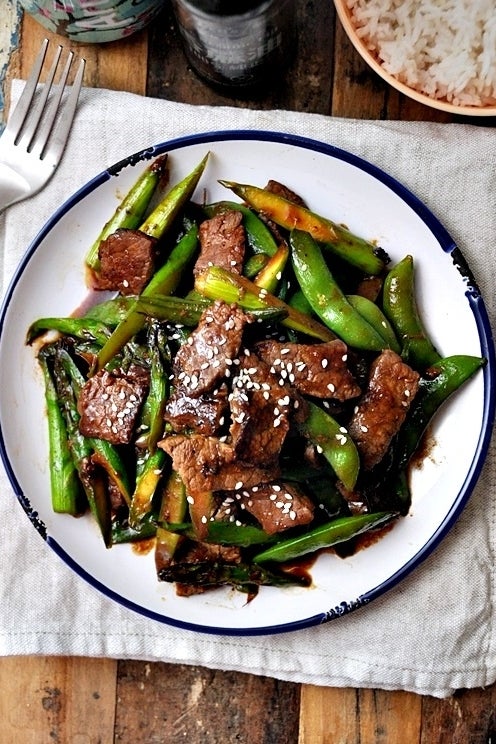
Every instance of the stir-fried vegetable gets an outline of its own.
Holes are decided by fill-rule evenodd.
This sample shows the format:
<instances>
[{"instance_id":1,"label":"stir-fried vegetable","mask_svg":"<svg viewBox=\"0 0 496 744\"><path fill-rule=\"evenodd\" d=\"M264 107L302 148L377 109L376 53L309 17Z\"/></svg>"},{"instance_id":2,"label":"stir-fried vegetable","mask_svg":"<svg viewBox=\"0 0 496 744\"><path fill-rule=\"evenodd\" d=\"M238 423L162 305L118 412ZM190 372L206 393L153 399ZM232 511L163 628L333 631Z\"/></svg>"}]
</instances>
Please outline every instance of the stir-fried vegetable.
<instances>
[{"instance_id":1,"label":"stir-fried vegetable","mask_svg":"<svg viewBox=\"0 0 496 744\"><path fill-rule=\"evenodd\" d=\"M387 528L410 510L409 467L434 416L449 397L481 369L485 359L461 354L443 358L426 333L416 298L413 259L409 255L389 268L389 257L372 242L313 212L283 186L264 188L222 180L243 202L193 203L193 194L207 166L207 156L151 209L151 197L162 184L168 156L162 156L147 167L103 229L85 259L93 274L115 283L115 297L98 302L98 289L92 289L94 302L82 317L37 318L27 331L27 343L36 343L45 386L53 510L78 515L88 509L99 526L105 546L154 539L157 579L176 583L177 591L185 594L227 584L254 596L261 585L283 586L307 583L304 573L292 570L294 561L336 545L350 546L361 533ZM100 261L100 251L110 249L106 240L125 230L153 239L153 268L136 293L127 292L125 255L115 278L104 275L118 255ZM376 290L372 298L361 292L372 276Z\"/></svg>"}]
</instances>

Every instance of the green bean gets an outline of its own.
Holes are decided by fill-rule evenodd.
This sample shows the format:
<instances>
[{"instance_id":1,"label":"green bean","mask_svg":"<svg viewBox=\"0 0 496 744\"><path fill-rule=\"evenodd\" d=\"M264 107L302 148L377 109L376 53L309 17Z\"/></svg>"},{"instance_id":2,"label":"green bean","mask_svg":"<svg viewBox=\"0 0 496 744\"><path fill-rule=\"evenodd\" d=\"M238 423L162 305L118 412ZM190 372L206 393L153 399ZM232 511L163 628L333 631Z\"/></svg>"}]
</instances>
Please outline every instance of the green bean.
<instances>
[{"instance_id":1,"label":"green bean","mask_svg":"<svg viewBox=\"0 0 496 744\"><path fill-rule=\"evenodd\" d=\"M257 211L280 226L290 231L296 229L307 232L318 242L324 243L330 250L341 258L368 274L380 274L384 269L387 262L385 253L371 243L354 235L342 226L311 211L305 207L296 204L273 192L246 184L242 184L230 181L220 180L219 183L230 189Z\"/></svg>"},{"instance_id":2,"label":"green bean","mask_svg":"<svg viewBox=\"0 0 496 744\"><path fill-rule=\"evenodd\" d=\"M290 244L292 252L293 269L303 293L314 311L326 325L346 343L359 349L379 351L385 346L384 340L379 334L352 306L333 277L323 257L321 249L309 233L295 229L290 236Z\"/></svg>"},{"instance_id":3,"label":"green bean","mask_svg":"<svg viewBox=\"0 0 496 744\"><path fill-rule=\"evenodd\" d=\"M407 255L389 271L385 278L383 290L383 308L385 313L394 329L402 347L402 357L416 369L423 370L439 361L441 356L428 336L423 326L416 301L414 263L412 256Z\"/></svg>"},{"instance_id":4,"label":"green bean","mask_svg":"<svg viewBox=\"0 0 496 744\"><path fill-rule=\"evenodd\" d=\"M384 525L389 522L397 516L395 512L380 512L371 514L364 514L341 517L317 527L296 537L290 537L279 542L254 556L254 563L277 562L286 562L323 548L328 548L347 541L363 533Z\"/></svg>"}]
</instances>

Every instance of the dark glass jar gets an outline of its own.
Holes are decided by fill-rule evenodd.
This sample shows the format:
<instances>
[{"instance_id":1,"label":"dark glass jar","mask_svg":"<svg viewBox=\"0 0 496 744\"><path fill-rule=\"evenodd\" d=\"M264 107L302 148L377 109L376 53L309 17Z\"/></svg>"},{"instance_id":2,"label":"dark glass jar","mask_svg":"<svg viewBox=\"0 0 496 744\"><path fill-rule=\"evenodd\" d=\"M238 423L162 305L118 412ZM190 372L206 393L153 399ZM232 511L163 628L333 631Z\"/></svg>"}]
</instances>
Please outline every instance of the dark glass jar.
<instances>
[{"instance_id":1,"label":"dark glass jar","mask_svg":"<svg viewBox=\"0 0 496 744\"><path fill-rule=\"evenodd\" d=\"M295 27L294 0L172 0L178 26L189 62L199 75L214 85L226 88L245 88L259 86L280 74L293 52L295 43Z\"/></svg>"}]
</instances>

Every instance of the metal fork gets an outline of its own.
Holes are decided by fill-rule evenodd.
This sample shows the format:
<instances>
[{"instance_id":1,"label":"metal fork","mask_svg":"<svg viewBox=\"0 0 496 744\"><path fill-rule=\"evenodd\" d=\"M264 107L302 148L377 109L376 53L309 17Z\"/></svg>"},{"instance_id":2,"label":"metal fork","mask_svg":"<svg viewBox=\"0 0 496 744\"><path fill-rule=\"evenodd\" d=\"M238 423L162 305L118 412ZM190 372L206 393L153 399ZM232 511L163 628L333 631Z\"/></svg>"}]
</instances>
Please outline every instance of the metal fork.
<instances>
[{"instance_id":1,"label":"metal fork","mask_svg":"<svg viewBox=\"0 0 496 744\"><path fill-rule=\"evenodd\" d=\"M81 59L69 94L63 99L74 55L70 52L56 86L54 83L63 48L58 46L44 86L38 86L49 42L45 39L17 104L9 118L0 139L0 211L6 207L38 192L49 180L59 164L69 135L76 109L84 74L85 60Z\"/></svg>"}]
</instances>

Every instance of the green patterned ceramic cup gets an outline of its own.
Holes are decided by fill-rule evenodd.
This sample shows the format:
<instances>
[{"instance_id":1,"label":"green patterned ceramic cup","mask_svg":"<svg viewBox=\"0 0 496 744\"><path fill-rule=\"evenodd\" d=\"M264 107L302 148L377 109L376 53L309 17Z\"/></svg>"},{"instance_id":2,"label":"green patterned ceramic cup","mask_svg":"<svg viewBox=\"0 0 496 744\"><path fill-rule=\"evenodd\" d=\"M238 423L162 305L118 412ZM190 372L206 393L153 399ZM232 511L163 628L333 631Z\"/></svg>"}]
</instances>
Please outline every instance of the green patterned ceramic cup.
<instances>
[{"instance_id":1,"label":"green patterned ceramic cup","mask_svg":"<svg viewBox=\"0 0 496 744\"><path fill-rule=\"evenodd\" d=\"M157 15L164 5L164 0L20 0L21 6L40 23L50 31L67 37L74 41L85 43L97 43L113 41L124 38L142 29Z\"/></svg>"}]
</instances>

